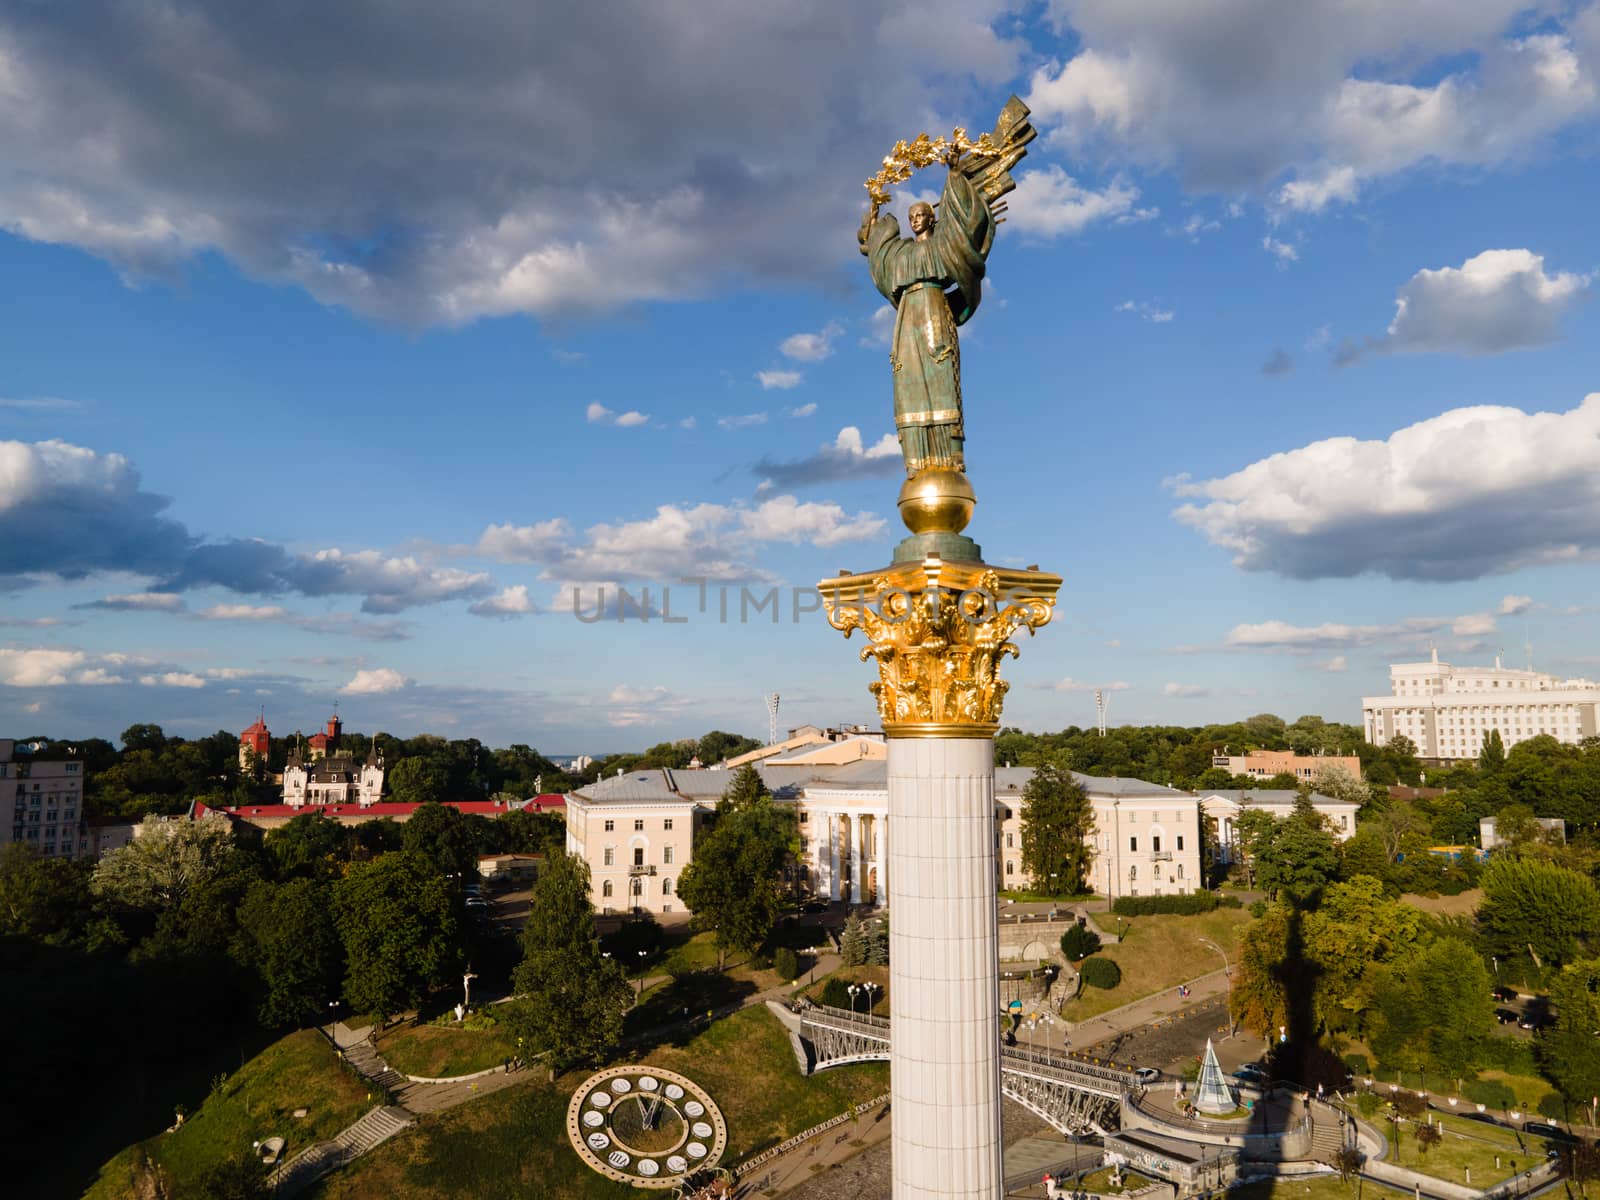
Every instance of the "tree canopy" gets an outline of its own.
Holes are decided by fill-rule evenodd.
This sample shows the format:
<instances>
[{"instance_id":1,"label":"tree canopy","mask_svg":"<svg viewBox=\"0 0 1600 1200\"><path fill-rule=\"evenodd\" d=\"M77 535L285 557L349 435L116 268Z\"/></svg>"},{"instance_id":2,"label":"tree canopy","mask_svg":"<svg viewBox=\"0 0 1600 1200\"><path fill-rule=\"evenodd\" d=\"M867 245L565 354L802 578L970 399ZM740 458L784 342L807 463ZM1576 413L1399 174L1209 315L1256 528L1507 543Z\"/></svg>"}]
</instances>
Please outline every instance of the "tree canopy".
<instances>
[{"instance_id":1,"label":"tree canopy","mask_svg":"<svg viewBox=\"0 0 1600 1200\"><path fill-rule=\"evenodd\" d=\"M1022 802L1021 860L1037 891L1073 896L1086 890L1092 863L1093 812L1086 789L1068 773L1050 762L1039 765L1024 788Z\"/></svg>"}]
</instances>

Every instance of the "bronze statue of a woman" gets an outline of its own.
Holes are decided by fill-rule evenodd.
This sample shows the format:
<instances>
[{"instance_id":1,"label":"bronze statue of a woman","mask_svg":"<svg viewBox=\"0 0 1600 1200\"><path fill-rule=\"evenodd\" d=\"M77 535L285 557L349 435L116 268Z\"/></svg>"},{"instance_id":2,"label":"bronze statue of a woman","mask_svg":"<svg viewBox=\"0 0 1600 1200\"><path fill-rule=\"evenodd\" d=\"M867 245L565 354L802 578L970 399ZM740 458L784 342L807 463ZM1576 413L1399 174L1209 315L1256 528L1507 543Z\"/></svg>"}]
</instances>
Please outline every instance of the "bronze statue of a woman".
<instances>
[{"instance_id":1,"label":"bronze statue of a woman","mask_svg":"<svg viewBox=\"0 0 1600 1200\"><path fill-rule=\"evenodd\" d=\"M903 238L895 216L880 212L876 197L857 232L875 287L897 308L890 353L893 374L895 420L908 478L930 467L964 473L964 439L958 330L978 309L986 262L1004 206L996 202L1016 186L1009 173L1034 135L1025 106L1013 96L986 142L987 153L964 153L953 146L944 157L948 170L937 218L933 206L921 201L910 205L907 215L912 237Z\"/></svg>"}]
</instances>

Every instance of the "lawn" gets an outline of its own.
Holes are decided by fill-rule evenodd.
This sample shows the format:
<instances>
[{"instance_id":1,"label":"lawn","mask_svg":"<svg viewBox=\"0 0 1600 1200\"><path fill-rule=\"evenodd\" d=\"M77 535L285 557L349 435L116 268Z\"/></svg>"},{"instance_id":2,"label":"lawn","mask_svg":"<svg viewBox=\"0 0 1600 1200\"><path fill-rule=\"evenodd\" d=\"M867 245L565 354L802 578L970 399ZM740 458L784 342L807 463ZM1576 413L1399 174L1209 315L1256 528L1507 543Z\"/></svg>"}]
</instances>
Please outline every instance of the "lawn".
<instances>
[{"instance_id":1,"label":"lawn","mask_svg":"<svg viewBox=\"0 0 1600 1200\"><path fill-rule=\"evenodd\" d=\"M1424 1174L1459 1184L1465 1184L1467 1168L1472 1169L1472 1187L1484 1189L1544 1159L1543 1142L1523 1137L1519 1147L1519 1134L1512 1130L1435 1111L1433 1118L1442 1131L1442 1140L1423 1155L1415 1138L1415 1124L1410 1122L1402 1123L1397 1156L1394 1150L1393 1126L1381 1118L1375 1123L1391 1140L1389 1160Z\"/></svg>"},{"instance_id":2,"label":"lawn","mask_svg":"<svg viewBox=\"0 0 1600 1200\"><path fill-rule=\"evenodd\" d=\"M1268 1180L1235 1185L1226 1192L1227 1200L1358 1200L1366 1200L1369 1196L1376 1200L1411 1200L1412 1193L1399 1191L1370 1180L1359 1180L1353 1177L1346 1183L1336 1174L1310 1176L1289 1176Z\"/></svg>"},{"instance_id":3,"label":"lawn","mask_svg":"<svg viewBox=\"0 0 1600 1200\"><path fill-rule=\"evenodd\" d=\"M611 1183L584 1165L566 1141L565 1116L568 1100L587 1073L565 1075L552 1086L529 1071L526 1082L424 1120L417 1129L387 1143L322 1182L311 1194L321 1200L361 1200L373 1196L403 1196L420 1200L522 1200L530 1195L555 1200L611 1200L637 1194L624 1185ZM722 1162L730 1167L761 1150L887 1090L887 1064L867 1064L831 1070L809 1078L800 1075L784 1029L765 1008L751 1008L713 1024L683 1045L657 1047L643 1060L688 1075L708 1091L727 1119L730 1144Z\"/></svg>"},{"instance_id":4,"label":"lawn","mask_svg":"<svg viewBox=\"0 0 1600 1200\"><path fill-rule=\"evenodd\" d=\"M1117 1195L1147 1186L1153 1181L1131 1170L1124 1169L1122 1173L1123 1184L1119 1187L1112 1182L1112 1172L1110 1168L1104 1168L1084 1177L1081 1184L1074 1184L1075 1188L1092 1193L1110 1195Z\"/></svg>"},{"instance_id":5,"label":"lawn","mask_svg":"<svg viewBox=\"0 0 1600 1200\"><path fill-rule=\"evenodd\" d=\"M1122 918L1123 942L1104 946L1100 954L1115 961L1123 972L1119 986L1108 990L1086 987L1081 996L1065 1005L1061 1014L1070 1021L1081 1021L1154 993L1169 989L1175 991L1178 984L1222 967L1217 951L1199 940L1204 937L1226 950L1230 962L1236 961L1236 933L1253 919L1244 909L1220 908L1209 913L1190 916L1160 915ZM1105 916L1097 918L1108 932L1116 933L1118 918Z\"/></svg>"},{"instance_id":6,"label":"lawn","mask_svg":"<svg viewBox=\"0 0 1600 1200\"><path fill-rule=\"evenodd\" d=\"M372 1106L367 1084L341 1064L331 1046L316 1031L304 1030L278 1040L224 1080L180 1128L126 1148L104 1166L85 1200L115 1200L144 1193L151 1164L166 1177L165 1195L200 1195L195 1183L205 1170L226 1160L250 1154L252 1142L279 1135L286 1139L285 1157L336 1134ZM291 1115L299 1107L309 1110L303 1119Z\"/></svg>"},{"instance_id":7,"label":"lawn","mask_svg":"<svg viewBox=\"0 0 1600 1200\"><path fill-rule=\"evenodd\" d=\"M387 1063L402 1074L427 1078L444 1078L469 1074L500 1065L517 1054L514 1040L497 1027L480 1029L445 1027L430 1025L407 1025L392 1029L378 1039L378 1048Z\"/></svg>"}]
</instances>

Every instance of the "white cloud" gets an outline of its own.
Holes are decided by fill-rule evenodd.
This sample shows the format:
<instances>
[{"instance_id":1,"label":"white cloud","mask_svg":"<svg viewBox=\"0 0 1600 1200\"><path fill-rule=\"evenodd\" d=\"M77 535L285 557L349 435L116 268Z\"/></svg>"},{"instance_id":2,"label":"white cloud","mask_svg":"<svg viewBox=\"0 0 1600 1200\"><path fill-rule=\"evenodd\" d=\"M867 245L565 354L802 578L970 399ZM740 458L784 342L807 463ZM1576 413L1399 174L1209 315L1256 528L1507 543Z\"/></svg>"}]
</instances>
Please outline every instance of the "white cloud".
<instances>
[{"instance_id":1,"label":"white cloud","mask_svg":"<svg viewBox=\"0 0 1600 1200\"><path fill-rule=\"evenodd\" d=\"M1140 195L1137 189L1122 179L1114 180L1100 191L1084 188L1060 167L1052 165L1018 174L1016 189L1007 197L1009 222L1021 233L1047 238L1078 234L1096 221L1134 216L1134 205ZM1140 219L1156 215L1154 210L1140 210Z\"/></svg>"},{"instance_id":2,"label":"white cloud","mask_svg":"<svg viewBox=\"0 0 1600 1200\"><path fill-rule=\"evenodd\" d=\"M664 686L640 687L620 683L610 693L606 702L608 723L613 727L626 728L661 722L683 710L688 704L685 698L674 693Z\"/></svg>"},{"instance_id":3,"label":"white cloud","mask_svg":"<svg viewBox=\"0 0 1600 1200\"><path fill-rule=\"evenodd\" d=\"M394 669L389 668L359 669L353 678L340 690L341 694L354 695L386 694L401 690L412 685L412 681Z\"/></svg>"},{"instance_id":4,"label":"white cloud","mask_svg":"<svg viewBox=\"0 0 1600 1200\"><path fill-rule=\"evenodd\" d=\"M1524 614L1534 606L1531 596L1508 594L1502 598L1497 610L1500 616L1511 616Z\"/></svg>"},{"instance_id":5,"label":"white cloud","mask_svg":"<svg viewBox=\"0 0 1600 1200\"><path fill-rule=\"evenodd\" d=\"M768 412L753 412L752 413L732 415L718 418L717 423L719 427L725 430L731 430L764 425L768 420Z\"/></svg>"},{"instance_id":6,"label":"white cloud","mask_svg":"<svg viewBox=\"0 0 1600 1200\"><path fill-rule=\"evenodd\" d=\"M147 674L139 676L139 684L148 687L173 687L187 689L198 689L206 686L206 680L198 675L186 672L169 671L161 674Z\"/></svg>"},{"instance_id":7,"label":"white cloud","mask_svg":"<svg viewBox=\"0 0 1600 1200\"><path fill-rule=\"evenodd\" d=\"M866 349L888 349L897 312L892 306L882 305L874 309L866 323L868 332L859 339L859 346Z\"/></svg>"},{"instance_id":8,"label":"white cloud","mask_svg":"<svg viewBox=\"0 0 1600 1200\"><path fill-rule=\"evenodd\" d=\"M1174 319L1175 311L1164 309L1149 301L1135 301L1130 299L1122 302L1115 306L1114 311L1132 313L1147 321L1158 324L1168 323Z\"/></svg>"},{"instance_id":9,"label":"white cloud","mask_svg":"<svg viewBox=\"0 0 1600 1200\"><path fill-rule=\"evenodd\" d=\"M1183 698L1197 698L1211 695L1211 689L1205 686L1179 683L1175 682L1166 682L1163 687L1163 694L1168 697Z\"/></svg>"},{"instance_id":10,"label":"white cloud","mask_svg":"<svg viewBox=\"0 0 1600 1200\"><path fill-rule=\"evenodd\" d=\"M195 614L205 620L259 621L268 622L285 620L289 615L288 610L281 606L273 605L260 606L238 603L216 604Z\"/></svg>"},{"instance_id":11,"label":"white cloud","mask_svg":"<svg viewBox=\"0 0 1600 1200\"><path fill-rule=\"evenodd\" d=\"M873 538L882 533L886 524L881 518L861 513L852 516L836 503L800 502L795 497L784 495L767 500L754 509L742 511L739 515L743 533L754 540L761 542L807 543L819 547L828 547Z\"/></svg>"},{"instance_id":12,"label":"white cloud","mask_svg":"<svg viewBox=\"0 0 1600 1200\"><path fill-rule=\"evenodd\" d=\"M646 424L650 419L648 414L632 410L619 414L598 402L591 402L586 409L586 421L593 424L603 424L626 428Z\"/></svg>"},{"instance_id":13,"label":"white cloud","mask_svg":"<svg viewBox=\"0 0 1600 1200\"><path fill-rule=\"evenodd\" d=\"M1240 624L1231 629L1224 641L1226 648L1252 650L1287 650L1293 652L1312 652L1320 649L1365 647L1383 643L1415 646L1435 635L1447 632L1457 637L1474 638L1497 632L1495 617L1486 613L1470 613L1453 617L1413 617L1385 624L1356 625L1330 622L1314 626L1301 626L1279 620Z\"/></svg>"},{"instance_id":14,"label":"white cloud","mask_svg":"<svg viewBox=\"0 0 1600 1200\"><path fill-rule=\"evenodd\" d=\"M181 612L186 606L181 595L169 592L142 592L138 593L109 595L81 607L123 611L144 611Z\"/></svg>"},{"instance_id":15,"label":"white cloud","mask_svg":"<svg viewBox=\"0 0 1600 1200\"><path fill-rule=\"evenodd\" d=\"M474 615L486 617L512 617L530 614L537 612L537 607L531 599L526 585L508 586L498 594L468 606L468 612Z\"/></svg>"},{"instance_id":16,"label":"white cloud","mask_svg":"<svg viewBox=\"0 0 1600 1200\"><path fill-rule=\"evenodd\" d=\"M1347 660L1345 655L1335 655L1326 661L1317 665L1317 669L1331 673L1339 673L1347 670Z\"/></svg>"},{"instance_id":17,"label":"white cloud","mask_svg":"<svg viewBox=\"0 0 1600 1200\"><path fill-rule=\"evenodd\" d=\"M1350 576L1368 572L1403 579L1470 579L1539 564L1600 558L1600 392L1567 413L1531 413L1508 407L1480 406L1452 410L1400 430L1384 441L1331 438L1266 458L1228 476L1199 483L1170 480L1178 495L1195 499L1176 508L1173 516L1232 552L1236 566L1303 579Z\"/></svg>"},{"instance_id":18,"label":"white cloud","mask_svg":"<svg viewBox=\"0 0 1600 1200\"><path fill-rule=\"evenodd\" d=\"M1451 622L1451 634L1460 637L1481 637L1497 632L1497 625L1494 616L1486 613L1465 614Z\"/></svg>"},{"instance_id":19,"label":"white cloud","mask_svg":"<svg viewBox=\"0 0 1600 1200\"><path fill-rule=\"evenodd\" d=\"M1278 204L1307 212L1355 199L1366 182L1429 164L1493 167L1533 152L1547 138L1596 110L1595 64L1569 37L1576 23L1556 4L1538 4L1544 30L1528 37L1527 0L1417 0L1399 5L1376 0L1194 0L1054 0L1052 16L1076 37L1074 56L1035 71L1026 99L1050 139L1080 153L1099 145L1114 159L1176 169L1192 189L1233 194L1275 188Z\"/></svg>"},{"instance_id":20,"label":"white cloud","mask_svg":"<svg viewBox=\"0 0 1600 1200\"><path fill-rule=\"evenodd\" d=\"M833 341L845 331L839 321L829 321L822 330L815 333L804 332L791 335L780 344L780 352L786 357L799 361L812 362L825 360L833 354Z\"/></svg>"},{"instance_id":21,"label":"white cloud","mask_svg":"<svg viewBox=\"0 0 1600 1200\"><path fill-rule=\"evenodd\" d=\"M697 419L693 416L682 418L678 423L680 428L687 430L692 430L696 428L697 424Z\"/></svg>"},{"instance_id":22,"label":"white cloud","mask_svg":"<svg viewBox=\"0 0 1600 1200\"><path fill-rule=\"evenodd\" d=\"M370 613L395 613L410 607L455 599L474 599L490 593L493 585L487 573L431 566L412 556L387 556L375 550L348 552L333 548L300 556L289 573L297 589L308 595L366 593L361 610Z\"/></svg>"},{"instance_id":23,"label":"white cloud","mask_svg":"<svg viewBox=\"0 0 1600 1200\"><path fill-rule=\"evenodd\" d=\"M789 390L798 386L803 380L803 373L795 370L773 368L772 370L758 371L755 376L764 390Z\"/></svg>"},{"instance_id":24,"label":"white cloud","mask_svg":"<svg viewBox=\"0 0 1600 1200\"><path fill-rule=\"evenodd\" d=\"M771 485L789 487L852 479L886 477L895 473L902 461L898 438L893 434L884 434L870 447L865 446L859 429L853 425L841 428L833 443L823 445L816 454L801 460L779 462L764 458L752 469Z\"/></svg>"},{"instance_id":25,"label":"white cloud","mask_svg":"<svg viewBox=\"0 0 1600 1200\"><path fill-rule=\"evenodd\" d=\"M1132 685L1124 681L1118 681L1107 683L1085 682L1068 677L1060 680L1051 686L1053 690L1071 692L1092 692L1098 689L1104 692L1129 690Z\"/></svg>"},{"instance_id":26,"label":"white cloud","mask_svg":"<svg viewBox=\"0 0 1600 1200\"><path fill-rule=\"evenodd\" d=\"M90 665L90 657L82 651L38 648L30 649L0 648L0 684L16 687L52 687L72 684L92 686L122 683L124 679L109 672L105 668Z\"/></svg>"},{"instance_id":27,"label":"white cloud","mask_svg":"<svg viewBox=\"0 0 1600 1200\"><path fill-rule=\"evenodd\" d=\"M8 409L18 411L57 412L82 408L81 402L57 397L42 396L34 397L0 397L0 409Z\"/></svg>"},{"instance_id":28,"label":"white cloud","mask_svg":"<svg viewBox=\"0 0 1600 1200\"><path fill-rule=\"evenodd\" d=\"M476 548L478 553L502 562L543 561L558 553L570 538L572 529L564 518L553 518L527 526L515 526L508 523L489 526L480 537Z\"/></svg>"},{"instance_id":29,"label":"white cloud","mask_svg":"<svg viewBox=\"0 0 1600 1200\"><path fill-rule=\"evenodd\" d=\"M0 18L0 212L12 233L94 252L130 276L160 274L214 252L251 277L301 286L322 301L401 321L458 323L517 312L557 318L644 302L703 296L729 283L830 280L853 251L836 233L859 217L861 188L838 162L872 163L903 133L904 113L942 113L958 93L1002 87L1027 53L1002 0L943 6L916 19L890 0L855 0L777 9L747 4L713 12L694 5L649 6L622 19L571 5L486 5L451 13L423 0L350 0L300 11L228 5L185 8L179 21L163 7L113 6L90 21L55 4ZM363 47L357 56L305 52L332 44Z\"/></svg>"},{"instance_id":30,"label":"white cloud","mask_svg":"<svg viewBox=\"0 0 1600 1200\"><path fill-rule=\"evenodd\" d=\"M1586 294L1593 277L1566 272L1546 274L1543 257L1525 249L1483 251L1456 268L1422 269L1399 290L1394 317L1384 337L1342 349L1339 360L1346 364L1368 353L1459 353L1471 355L1496 354L1548 344L1560 338L1560 318Z\"/></svg>"},{"instance_id":31,"label":"white cloud","mask_svg":"<svg viewBox=\"0 0 1600 1200\"><path fill-rule=\"evenodd\" d=\"M1299 259L1298 249L1293 245L1273 238L1269 235L1262 238L1262 247L1275 258L1280 269Z\"/></svg>"},{"instance_id":32,"label":"white cloud","mask_svg":"<svg viewBox=\"0 0 1600 1200\"><path fill-rule=\"evenodd\" d=\"M809 417L815 414L818 408L816 402L810 402L805 404L787 409L786 414L792 418L802 418Z\"/></svg>"}]
</instances>

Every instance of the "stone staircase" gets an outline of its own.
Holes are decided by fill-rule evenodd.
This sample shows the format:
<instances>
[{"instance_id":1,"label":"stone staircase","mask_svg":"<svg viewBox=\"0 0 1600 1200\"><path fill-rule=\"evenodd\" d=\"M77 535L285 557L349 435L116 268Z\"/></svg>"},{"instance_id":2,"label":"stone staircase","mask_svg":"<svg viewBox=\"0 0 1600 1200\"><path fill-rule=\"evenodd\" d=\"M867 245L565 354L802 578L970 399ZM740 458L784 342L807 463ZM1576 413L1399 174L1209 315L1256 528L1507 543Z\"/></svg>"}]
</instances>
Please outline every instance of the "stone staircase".
<instances>
[{"instance_id":1,"label":"stone staircase","mask_svg":"<svg viewBox=\"0 0 1600 1200\"><path fill-rule=\"evenodd\" d=\"M1334 1121L1318 1120L1314 1128L1310 1146L1305 1156L1324 1165L1336 1166L1338 1153L1347 1144L1342 1128Z\"/></svg>"},{"instance_id":2,"label":"stone staircase","mask_svg":"<svg viewBox=\"0 0 1600 1200\"><path fill-rule=\"evenodd\" d=\"M345 1059L361 1074L387 1091L397 1091L407 1085L408 1081L405 1076L389 1067L376 1050L369 1039L349 1045L344 1052Z\"/></svg>"},{"instance_id":3,"label":"stone staircase","mask_svg":"<svg viewBox=\"0 0 1600 1200\"><path fill-rule=\"evenodd\" d=\"M380 1105L370 1110L356 1122L339 1133L333 1140L313 1145L279 1167L270 1180L277 1194L285 1197L295 1195L329 1172L343 1166L411 1125L415 1119L406 1109Z\"/></svg>"}]
</instances>

